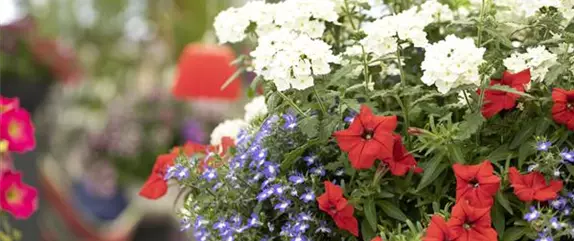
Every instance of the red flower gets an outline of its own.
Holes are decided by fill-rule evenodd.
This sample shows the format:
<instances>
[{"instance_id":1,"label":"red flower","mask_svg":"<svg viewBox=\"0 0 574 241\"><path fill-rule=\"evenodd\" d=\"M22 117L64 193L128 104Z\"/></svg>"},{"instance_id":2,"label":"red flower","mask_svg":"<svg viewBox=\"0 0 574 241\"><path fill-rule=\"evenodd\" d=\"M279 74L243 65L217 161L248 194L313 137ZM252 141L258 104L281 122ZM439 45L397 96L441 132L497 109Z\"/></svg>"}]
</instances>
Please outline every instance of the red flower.
<instances>
[{"instance_id":1,"label":"red flower","mask_svg":"<svg viewBox=\"0 0 574 241\"><path fill-rule=\"evenodd\" d=\"M2 114L8 111L19 108L19 99L17 98L9 98L1 96L0 97L0 114Z\"/></svg>"},{"instance_id":2,"label":"red flower","mask_svg":"<svg viewBox=\"0 0 574 241\"><path fill-rule=\"evenodd\" d=\"M450 236L446 221L445 222L444 218L438 215L433 215L433 216L430 223L428 228L427 228L425 236L422 241L445 241L450 240Z\"/></svg>"},{"instance_id":3,"label":"red flower","mask_svg":"<svg viewBox=\"0 0 574 241\"><path fill-rule=\"evenodd\" d=\"M394 143L393 132L397 125L397 120L396 116L377 116L373 115L371 109L365 105L363 105L359 114L352 122L348 129L335 132L334 135L341 150L348 153L352 166L356 169L368 169L372 167L377 157L383 160L393 158L393 151Z\"/></svg>"},{"instance_id":4,"label":"red flower","mask_svg":"<svg viewBox=\"0 0 574 241\"><path fill-rule=\"evenodd\" d=\"M343 197L343 193L342 189L338 186L328 181L324 181L325 189L325 193L317 198L319 209L325 212L331 216L334 220L337 226L342 229L348 231L355 236L358 236L358 223L357 219L353 215L354 211L354 207Z\"/></svg>"},{"instance_id":5,"label":"red flower","mask_svg":"<svg viewBox=\"0 0 574 241\"><path fill-rule=\"evenodd\" d=\"M490 207L493 203L493 197L499 189L500 183L500 178L493 174L493 168L490 161L485 161L477 165L468 165L454 164L453 169L457 180L456 197L457 202L468 200L471 205L479 207Z\"/></svg>"},{"instance_id":6,"label":"red flower","mask_svg":"<svg viewBox=\"0 0 574 241\"><path fill-rule=\"evenodd\" d=\"M167 182L164 178L166 174L167 170L170 166L174 165L174 159L179 155L173 152L169 154L164 154L157 157L152 172L144 184L139 193L140 196L150 199L157 199L165 195L168 189Z\"/></svg>"},{"instance_id":7,"label":"red flower","mask_svg":"<svg viewBox=\"0 0 574 241\"><path fill-rule=\"evenodd\" d=\"M482 108L482 113L485 118L490 118L498 113L504 109L509 110L513 109L516 105L516 101L520 96L517 94L496 90L486 90L484 94L485 102ZM525 85L529 83L531 78L530 71L531 70L527 69L522 71L515 74L505 71L503 75L501 80L493 79L491 81L490 86L499 85L507 86L512 88L520 92L525 92Z\"/></svg>"},{"instance_id":8,"label":"red flower","mask_svg":"<svg viewBox=\"0 0 574 241\"><path fill-rule=\"evenodd\" d=\"M381 158L388 166L392 174L396 176L404 176L408 171L412 169L416 173L420 173L423 171L421 168L417 167L417 163L414 157L410 154L406 148L402 143L402 139L400 135L396 134L393 134L394 142L393 155L393 159L384 159L382 156Z\"/></svg>"},{"instance_id":9,"label":"red flower","mask_svg":"<svg viewBox=\"0 0 574 241\"><path fill-rule=\"evenodd\" d=\"M202 100L215 100L219 99L226 100L235 100L240 97L241 89L241 83L240 78L236 78L225 89L221 90L222 85L237 71L236 66L229 64L235 59L235 55L230 47L226 46L200 44L194 43L186 46L181 55L178 64L178 73L172 91L173 95L179 98L185 99Z\"/></svg>"},{"instance_id":10,"label":"red flower","mask_svg":"<svg viewBox=\"0 0 574 241\"><path fill-rule=\"evenodd\" d=\"M6 140L8 144L7 148L8 151L21 153L29 151L34 149L36 144L35 139L35 130L29 113L24 109L13 109L4 113L0 117L0 140Z\"/></svg>"},{"instance_id":11,"label":"red flower","mask_svg":"<svg viewBox=\"0 0 574 241\"><path fill-rule=\"evenodd\" d=\"M535 200L540 201L546 201L554 199L557 197L557 193L562 189L563 185L563 181L554 180L550 181L550 184L547 184L545 179L543 175L539 172L532 172L528 174L522 175L519 172L515 167L511 167L508 174L511 185L514 189L515 195L521 200L527 202Z\"/></svg>"},{"instance_id":12,"label":"red flower","mask_svg":"<svg viewBox=\"0 0 574 241\"><path fill-rule=\"evenodd\" d=\"M497 233L491 226L490 208L481 208L470 206L468 202L463 200L458 202L453 208L450 219L447 224L449 231L450 237L452 241L497 241Z\"/></svg>"},{"instance_id":13,"label":"red flower","mask_svg":"<svg viewBox=\"0 0 574 241\"><path fill-rule=\"evenodd\" d=\"M376 237L371 240L372 241L383 241L381 237Z\"/></svg>"},{"instance_id":14,"label":"red flower","mask_svg":"<svg viewBox=\"0 0 574 241\"><path fill-rule=\"evenodd\" d=\"M567 91L559 88L555 88L552 93L552 97L554 104L552 108L552 115L555 122L561 124L566 125L568 129L574 131L574 90Z\"/></svg>"},{"instance_id":15,"label":"red flower","mask_svg":"<svg viewBox=\"0 0 574 241\"><path fill-rule=\"evenodd\" d=\"M6 170L2 172L0 179L0 210L3 210L11 214L17 219L25 219L30 217L37 209L37 189L22 182L20 173L9 170Z\"/></svg>"}]
</instances>

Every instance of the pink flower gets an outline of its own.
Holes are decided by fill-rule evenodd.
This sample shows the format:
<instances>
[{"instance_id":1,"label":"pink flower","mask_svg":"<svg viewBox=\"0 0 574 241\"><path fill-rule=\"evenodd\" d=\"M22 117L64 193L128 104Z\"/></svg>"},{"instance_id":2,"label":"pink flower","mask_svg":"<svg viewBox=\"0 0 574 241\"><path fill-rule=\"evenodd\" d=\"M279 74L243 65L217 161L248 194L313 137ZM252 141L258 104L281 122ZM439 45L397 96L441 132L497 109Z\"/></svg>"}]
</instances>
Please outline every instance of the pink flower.
<instances>
[{"instance_id":1,"label":"pink flower","mask_svg":"<svg viewBox=\"0 0 574 241\"><path fill-rule=\"evenodd\" d=\"M26 110L22 109L13 109L1 114L0 123L0 140L6 140L8 143L7 151L21 153L29 151L35 149L35 138L34 134L35 130L29 114Z\"/></svg>"},{"instance_id":2,"label":"pink flower","mask_svg":"<svg viewBox=\"0 0 574 241\"><path fill-rule=\"evenodd\" d=\"M15 219L27 219L37 210L37 189L22 182L20 173L7 170L2 172L0 180L0 209L4 210L12 215Z\"/></svg>"},{"instance_id":3,"label":"pink flower","mask_svg":"<svg viewBox=\"0 0 574 241\"><path fill-rule=\"evenodd\" d=\"M1 96L0 97L0 114L2 114L5 112L10 111L10 110L19 108L19 99L17 98L9 98Z\"/></svg>"}]
</instances>

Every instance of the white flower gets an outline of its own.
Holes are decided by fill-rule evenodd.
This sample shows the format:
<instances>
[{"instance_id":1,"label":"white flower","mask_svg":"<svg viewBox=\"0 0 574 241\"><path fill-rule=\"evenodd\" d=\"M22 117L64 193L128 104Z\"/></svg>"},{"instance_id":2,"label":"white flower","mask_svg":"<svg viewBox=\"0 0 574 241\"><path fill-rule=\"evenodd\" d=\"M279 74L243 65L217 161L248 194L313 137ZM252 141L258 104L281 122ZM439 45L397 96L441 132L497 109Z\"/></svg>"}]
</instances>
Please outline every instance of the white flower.
<instances>
[{"instance_id":1,"label":"white flower","mask_svg":"<svg viewBox=\"0 0 574 241\"><path fill-rule=\"evenodd\" d=\"M229 137L235 140L241 129L245 128L248 125L244 120L240 119L235 119L233 120L227 120L219 124L212 132L210 138L211 138L210 143L212 145L220 145L221 143L221 139L224 137Z\"/></svg>"},{"instance_id":2,"label":"white flower","mask_svg":"<svg viewBox=\"0 0 574 241\"><path fill-rule=\"evenodd\" d=\"M242 41L246 37L245 30L249 26L250 22L249 16L245 12L242 8L233 8L233 7L219 13L216 17L214 21L214 27L216 35L220 43L227 43L225 42L233 43Z\"/></svg>"},{"instance_id":3,"label":"white flower","mask_svg":"<svg viewBox=\"0 0 574 241\"><path fill-rule=\"evenodd\" d=\"M279 91L283 91L292 88L301 90L313 86L313 75L324 75L331 72L330 63L338 63L338 58L332 54L331 46L321 40L316 40L305 34L298 34L292 31L285 29L280 29L260 38L258 47L252 52L254 72L262 76L267 80L272 80Z\"/></svg>"},{"instance_id":4,"label":"white flower","mask_svg":"<svg viewBox=\"0 0 574 241\"><path fill-rule=\"evenodd\" d=\"M471 84L480 85L480 78L478 70L479 65L483 63L484 48L477 48L471 38L461 39L453 35L449 35L445 39L431 45L426 48L425 58L420 67L424 70L421 80L427 85L436 85L440 93L446 93L452 88L466 84Z\"/></svg>"},{"instance_id":5,"label":"white flower","mask_svg":"<svg viewBox=\"0 0 574 241\"><path fill-rule=\"evenodd\" d=\"M537 13L540 8L545 7L555 7L560 9L562 5L561 0L498 0L493 2L498 6L497 11L497 18L501 20L506 21L518 22L520 23L525 21L525 19L533 16Z\"/></svg>"},{"instance_id":6,"label":"white flower","mask_svg":"<svg viewBox=\"0 0 574 241\"><path fill-rule=\"evenodd\" d=\"M256 118L259 117L266 115L268 112L267 106L265 102L265 97L263 96L259 96L254 98L253 99L253 100L247 104L246 104L244 108L245 110L245 114L244 118L245 122L249 123Z\"/></svg>"},{"instance_id":7,"label":"white flower","mask_svg":"<svg viewBox=\"0 0 574 241\"><path fill-rule=\"evenodd\" d=\"M544 80L546 74L549 70L557 61L557 56L549 51L543 46L534 47L528 48L526 53L514 53L509 57L503 60L504 65L509 71L514 73L519 72L526 69L530 69L532 80L540 82Z\"/></svg>"}]
</instances>

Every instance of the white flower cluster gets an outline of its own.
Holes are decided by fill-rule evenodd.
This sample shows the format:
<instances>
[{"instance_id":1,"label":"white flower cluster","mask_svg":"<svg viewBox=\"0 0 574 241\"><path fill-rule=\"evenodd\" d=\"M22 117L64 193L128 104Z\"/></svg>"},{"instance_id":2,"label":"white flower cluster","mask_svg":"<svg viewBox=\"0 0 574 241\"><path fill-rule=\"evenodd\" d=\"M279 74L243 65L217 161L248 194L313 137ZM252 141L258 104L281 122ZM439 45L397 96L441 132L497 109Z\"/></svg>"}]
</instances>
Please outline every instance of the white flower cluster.
<instances>
[{"instance_id":1,"label":"white flower cluster","mask_svg":"<svg viewBox=\"0 0 574 241\"><path fill-rule=\"evenodd\" d=\"M221 143L221 139L224 137L229 137L235 140L241 130L242 129L248 126L248 123L241 119L235 119L231 120L227 120L219 124L212 132L210 138L210 144L213 145L220 145Z\"/></svg>"},{"instance_id":2,"label":"white flower cluster","mask_svg":"<svg viewBox=\"0 0 574 241\"><path fill-rule=\"evenodd\" d=\"M431 45L426 48L425 58L420 67L424 70L421 80L427 85L435 85L442 94L446 93L452 88L467 84L471 84L480 85L480 78L478 68L484 61L483 56L485 52L485 48L477 48L471 38L461 39L453 35L449 35L445 39Z\"/></svg>"},{"instance_id":3,"label":"white flower cluster","mask_svg":"<svg viewBox=\"0 0 574 241\"><path fill-rule=\"evenodd\" d=\"M268 112L268 111L264 96L259 96L254 98L251 102L247 103L244 108L245 109L245 113L244 120L248 123L249 123L258 117L265 116Z\"/></svg>"},{"instance_id":4,"label":"white flower cluster","mask_svg":"<svg viewBox=\"0 0 574 241\"><path fill-rule=\"evenodd\" d=\"M530 69L531 75L532 80L540 82L544 80L545 76L549 70L557 61L557 56L549 51L543 46L538 46L536 47L528 48L526 53L514 53L509 57L503 60L504 65L509 71L514 73L519 72L526 69Z\"/></svg>"},{"instance_id":5,"label":"white flower cluster","mask_svg":"<svg viewBox=\"0 0 574 241\"><path fill-rule=\"evenodd\" d=\"M280 92L292 88L301 90L313 86L313 75L324 75L330 73L331 69L329 63L338 63L338 58L332 54L331 46L321 40L313 39L307 35L295 33L286 29L281 29L264 36L260 37L258 47L252 52L254 72L268 80L272 80Z\"/></svg>"},{"instance_id":6,"label":"white flower cluster","mask_svg":"<svg viewBox=\"0 0 574 241\"><path fill-rule=\"evenodd\" d=\"M498 0L493 2L499 7L499 9L497 16L500 20L506 20L516 22L523 22L527 18L534 16L540 8L547 7L554 7L558 9L567 19L571 19L574 13L572 9L574 5L574 1L570 0Z\"/></svg>"},{"instance_id":7,"label":"white flower cluster","mask_svg":"<svg viewBox=\"0 0 574 241\"><path fill-rule=\"evenodd\" d=\"M255 33L259 36L263 36L279 29L287 29L298 33L307 34L313 38L321 37L325 29L324 22L331 22L336 23L338 17L336 3L332 0L290 0L274 4L268 4L263 1L253 1L246 3L242 8L230 8L222 12L215 18L214 27L220 43L224 43L228 42L233 43L242 41L246 36L246 32L252 24L255 28Z\"/></svg>"},{"instance_id":8,"label":"white flower cluster","mask_svg":"<svg viewBox=\"0 0 574 241\"><path fill-rule=\"evenodd\" d=\"M367 53L373 53L375 57L380 57L395 52L397 48L397 39L412 41L415 47L426 47L428 42L424 28L432 22L445 21L449 21L453 19L453 12L446 6L439 3L435 0L425 2L425 3L419 7L413 7L396 15L388 16L370 23L364 25L363 30L367 35L361 42Z\"/></svg>"}]
</instances>

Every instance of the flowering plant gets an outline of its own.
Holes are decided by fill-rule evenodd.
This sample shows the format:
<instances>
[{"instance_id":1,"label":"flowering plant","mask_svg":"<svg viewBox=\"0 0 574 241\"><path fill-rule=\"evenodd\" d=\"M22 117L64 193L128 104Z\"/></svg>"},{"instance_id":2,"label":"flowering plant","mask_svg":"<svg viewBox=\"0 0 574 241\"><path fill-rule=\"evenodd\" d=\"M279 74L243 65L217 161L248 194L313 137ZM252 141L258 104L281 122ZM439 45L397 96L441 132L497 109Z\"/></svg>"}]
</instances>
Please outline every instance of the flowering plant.
<instances>
[{"instance_id":1,"label":"flowering plant","mask_svg":"<svg viewBox=\"0 0 574 241\"><path fill-rule=\"evenodd\" d=\"M3 240L19 240L21 236L19 231L10 227L7 223L7 213L16 219L27 219L36 211L38 203L38 194L35 188L22 182L22 173L12 169L12 163L11 152L20 153L24 153L35 149L35 132L30 113L24 109L20 108L18 98L7 98L0 95L0 218L4 224L0 229L0 237Z\"/></svg>"},{"instance_id":2,"label":"flowering plant","mask_svg":"<svg viewBox=\"0 0 574 241\"><path fill-rule=\"evenodd\" d=\"M494 241L572 239L572 185L574 145L574 86L571 54L573 5L570 1L421 1L384 1L350 0L288 0L275 4L253 1L240 8L231 8L219 14L215 21L216 34L222 44L254 39L257 47L238 61L258 74L255 84L264 84L266 106L253 118L225 123L212 134L212 148L180 148L159 157L150 179L160 187L153 198L161 196L170 179L183 186L184 206L179 213L183 230L192 230L196 240L357 240ZM234 138L233 147L220 148L219 139ZM142 191L156 190L145 185Z\"/></svg>"}]
</instances>

